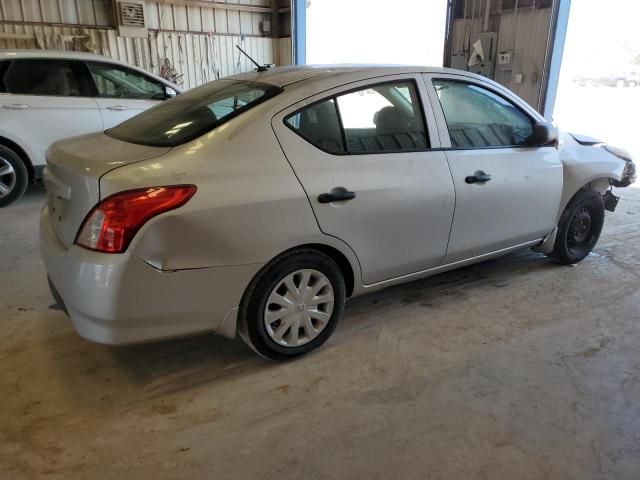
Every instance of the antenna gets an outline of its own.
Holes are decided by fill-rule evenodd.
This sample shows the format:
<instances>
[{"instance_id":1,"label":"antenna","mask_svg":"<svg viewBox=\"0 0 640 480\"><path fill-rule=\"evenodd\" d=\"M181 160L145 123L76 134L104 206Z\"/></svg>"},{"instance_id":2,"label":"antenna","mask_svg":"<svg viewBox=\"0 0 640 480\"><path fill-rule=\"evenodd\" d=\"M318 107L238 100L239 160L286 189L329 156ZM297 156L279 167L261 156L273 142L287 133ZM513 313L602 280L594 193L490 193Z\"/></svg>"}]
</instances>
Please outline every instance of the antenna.
<instances>
[{"instance_id":1,"label":"antenna","mask_svg":"<svg viewBox=\"0 0 640 480\"><path fill-rule=\"evenodd\" d=\"M270 66L268 65L261 65L257 62L246 52L238 45L236 45L236 48L250 60L257 68L257 72L261 72L266 71L268 70Z\"/></svg>"}]
</instances>

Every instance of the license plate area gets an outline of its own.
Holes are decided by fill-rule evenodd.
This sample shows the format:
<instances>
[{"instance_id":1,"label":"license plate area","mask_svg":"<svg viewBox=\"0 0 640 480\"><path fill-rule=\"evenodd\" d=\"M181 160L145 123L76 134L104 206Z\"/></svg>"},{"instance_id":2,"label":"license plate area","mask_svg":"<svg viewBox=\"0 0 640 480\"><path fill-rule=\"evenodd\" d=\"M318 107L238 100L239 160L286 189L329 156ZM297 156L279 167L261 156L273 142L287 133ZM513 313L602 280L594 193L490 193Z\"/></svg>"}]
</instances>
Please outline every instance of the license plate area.
<instances>
[{"instance_id":1,"label":"license plate area","mask_svg":"<svg viewBox=\"0 0 640 480\"><path fill-rule=\"evenodd\" d=\"M48 202L49 214L53 224L62 224L66 217L66 213L67 207L69 202L59 197L54 194L49 194L48 198Z\"/></svg>"}]
</instances>

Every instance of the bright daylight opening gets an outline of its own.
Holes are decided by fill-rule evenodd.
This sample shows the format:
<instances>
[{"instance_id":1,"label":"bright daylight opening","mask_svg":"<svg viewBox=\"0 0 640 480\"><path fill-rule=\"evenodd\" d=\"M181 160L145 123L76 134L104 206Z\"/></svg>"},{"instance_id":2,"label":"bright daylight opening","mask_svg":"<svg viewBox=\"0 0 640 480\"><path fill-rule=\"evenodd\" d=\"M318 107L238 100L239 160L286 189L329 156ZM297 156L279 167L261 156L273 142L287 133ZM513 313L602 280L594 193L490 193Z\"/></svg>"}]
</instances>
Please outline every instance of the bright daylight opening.
<instances>
[{"instance_id":1,"label":"bright daylight opening","mask_svg":"<svg viewBox=\"0 0 640 480\"><path fill-rule=\"evenodd\" d=\"M572 2L558 93L554 114L554 119L559 127L567 131L589 135L606 142L627 149L636 159L640 157L640 137L637 132L637 113L640 108L640 37L637 33L637 20L640 16L640 3L636 0L611 0L607 2L596 0L580 0Z\"/></svg>"},{"instance_id":2,"label":"bright daylight opening","mask_svg":"<svg viewBox=\"0 0 640 480\"><path fill-rule=\"evenodd\" d=\"M447 0L396 0L393 4L393 8L389 8L389 2L378 0L309 0L307 11L307 63L312 64L335 63L376 63L409 64L436 66L442 66Z\"/></svg>"}]
</instances>

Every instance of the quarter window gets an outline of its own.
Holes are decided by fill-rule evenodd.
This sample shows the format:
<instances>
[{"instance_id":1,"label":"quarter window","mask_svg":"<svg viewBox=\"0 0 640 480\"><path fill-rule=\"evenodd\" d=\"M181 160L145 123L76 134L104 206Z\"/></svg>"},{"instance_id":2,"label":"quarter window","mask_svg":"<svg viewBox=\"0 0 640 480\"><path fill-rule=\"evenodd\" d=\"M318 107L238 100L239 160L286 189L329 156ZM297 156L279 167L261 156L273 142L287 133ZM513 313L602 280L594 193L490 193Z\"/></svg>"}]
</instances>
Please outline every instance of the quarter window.
<instances>
[{"instance_id":1,"label":"quarter window","mask_svg":"<svg viewBox=\"0 0 640 480\"><path fill-rule=\"evenodd\" d=\"M287 124L309 142L330 153L349 153L353 154L412 151L423 149L428 146L425 126L416 89L412 81L402 81L375 85L334 97L312 105L286 118Z\"/></svg>"},{"instance_id":2,"label":"quarter window","mask_svg":"<svg viewBox=\"0 0 640 480\"><path fill-rule=\"evenodd\" d=\"M314 145L322 149L331 153L344 153L346 152L337 111L334 99L328 100L314 104L286 118L286 122L305 139Z\"/></svg>"},{"instance_id":3,"label":"quarter window","mask_svg":"<svg viewBox=\"0 0 640 480\"><path fill-rule=\"evenodd\" d=\"M100 97L113 98L140 99L151 99L160 100L166 97L164 85L138 72L114 65L89 62L88 65L93 79L95 83Z\"/></svg>"},{"instance_id":4,"label":"quarter window","mask_svg":"<svg viewBox=\"0 0 640 480\"><path fill-rule=\"evenodd\" d=\"M450 136L452 146L456 148L467 148L517 146L524 145L533 132L533 123L531 118L510 102L502 97L486 89L473 84L455 81L435 80L434 85L443 110Z\"/></svg>"},{"instance_id":5,"label":"quarter window","mask_svg":"<svg viewBox=\"0 0 640 480\"><path fill-rule=\"evenodd\" d=\"M78 68L72 61L35 59L31 60L13 60L4 75L4 86L8 93L17 94L49 96L63 96L68 97L87 96L88 92L84 80L77 74Z\"/></svg>"}]
</instances>

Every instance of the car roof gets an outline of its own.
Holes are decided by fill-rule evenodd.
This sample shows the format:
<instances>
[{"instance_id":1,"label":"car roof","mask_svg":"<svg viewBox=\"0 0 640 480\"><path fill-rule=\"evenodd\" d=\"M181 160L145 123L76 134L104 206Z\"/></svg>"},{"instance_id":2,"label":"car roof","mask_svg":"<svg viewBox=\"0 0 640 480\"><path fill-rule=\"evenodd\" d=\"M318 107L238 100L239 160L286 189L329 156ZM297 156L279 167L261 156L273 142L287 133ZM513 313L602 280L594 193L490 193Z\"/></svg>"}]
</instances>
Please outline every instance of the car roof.
<instances>
[{"instance_id":1,"label":"car roof","mask_svg":"<svg viewBox=\"0 0 640 480\"><path fill-rule=\"evenodd\" d=\"M175 85L171 82L136 66L108 57L87 52L68 51L56 50L22 49L0 49L0 60L5 60L29 58L42 58L72 60L91 60L101 62L107 62L113 64L120 65L140 72L155 78L163 83L168 85L182 93L182 88Z\"/></svg>"},{"instance_id":2,"label":"car roof","mask_svg":"<svg viewBox=\"0 0 640 480\"><path fill-rule=\"evenodd\" d=\"M231 76L226 78L232 79L268 83L280 87L286 86L306 80L356 74L364 78L388 75L414 73L449 73L473 75L459 70L437 67L402 65L354 64L337 64L335 65L310 65L279 67L274 67L262 72L253 71Z\"/></svg>"}]
</instances>

